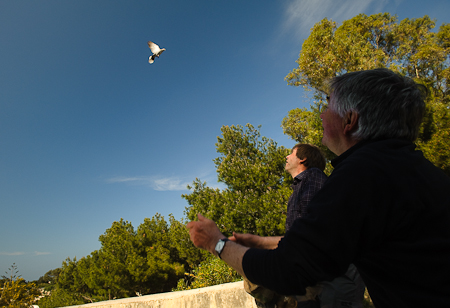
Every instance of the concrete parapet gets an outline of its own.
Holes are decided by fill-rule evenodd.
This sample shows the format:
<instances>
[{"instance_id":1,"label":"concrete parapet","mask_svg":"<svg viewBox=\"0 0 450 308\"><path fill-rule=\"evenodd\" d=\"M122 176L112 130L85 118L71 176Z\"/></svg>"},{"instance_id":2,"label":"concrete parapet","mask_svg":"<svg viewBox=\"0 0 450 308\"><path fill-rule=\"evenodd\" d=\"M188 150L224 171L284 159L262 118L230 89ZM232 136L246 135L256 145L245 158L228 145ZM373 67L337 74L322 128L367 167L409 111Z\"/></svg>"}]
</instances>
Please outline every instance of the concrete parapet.
<instances>
[{"instance_id":1,"label":"concrete parapet","mask_svg":"<svg viewBox=\"0 0 450 308\"><path fill-rule=\"evenodd\" d=\"M242 281L239 282L229 283L208 287L190 290L162 293L129 298L112 300L82 305L69 306L72 308L78 307L83 308L200 308L206 307L213 308L257 308L253 298L245 292Z\"/></svg>"}]
</instances>

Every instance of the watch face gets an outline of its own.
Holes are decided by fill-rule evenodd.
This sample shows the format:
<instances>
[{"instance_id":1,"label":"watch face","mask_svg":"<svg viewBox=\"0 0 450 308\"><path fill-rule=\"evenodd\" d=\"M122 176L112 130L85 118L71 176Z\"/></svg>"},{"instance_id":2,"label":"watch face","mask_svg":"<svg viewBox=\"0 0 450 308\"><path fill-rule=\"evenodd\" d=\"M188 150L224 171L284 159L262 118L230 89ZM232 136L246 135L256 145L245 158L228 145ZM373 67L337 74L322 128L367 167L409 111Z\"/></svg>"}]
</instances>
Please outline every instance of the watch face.
<instances>
[{"instance_id":1,"label":"watch face","mask_svg":"<svg viewBox=\"0 0 450 308\"><path fill-rule=\"evenodd\" d=\"M226 243L222 240L219 240L215 247L215 251L220 255L220 254L222 251L225 244Z\"/></svg>"}]
</instances>

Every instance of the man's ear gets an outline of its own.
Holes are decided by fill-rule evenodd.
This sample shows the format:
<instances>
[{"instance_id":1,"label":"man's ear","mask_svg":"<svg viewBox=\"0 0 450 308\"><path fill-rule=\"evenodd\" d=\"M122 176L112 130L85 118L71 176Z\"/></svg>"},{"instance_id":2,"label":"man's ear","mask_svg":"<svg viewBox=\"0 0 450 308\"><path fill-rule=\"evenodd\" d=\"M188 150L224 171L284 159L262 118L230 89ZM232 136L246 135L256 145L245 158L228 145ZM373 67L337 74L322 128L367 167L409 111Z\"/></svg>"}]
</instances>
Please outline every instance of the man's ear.
<instances>
[{"instance_id":1,"label":"man's ear","mask_svg":"<svg viewBox=\"0 0 450 308\"><path fill-rule=\"evenodd\" d=\"M349 135L353 132L358 128L358 124L359 116L357 112L353 111L348 111L346 115L344 116L343 121L344 135Z\"/></svg>"},{"instance_id":2,"label":"man's ear","mask_svg":"<svg viewBox=\"0 0 450 308\"><path fill-rule=\"evenodd\" d=\"M306 157L302 159L298 162L301 164L302 164L308 159Z\"/></svg>"}]
</instances>

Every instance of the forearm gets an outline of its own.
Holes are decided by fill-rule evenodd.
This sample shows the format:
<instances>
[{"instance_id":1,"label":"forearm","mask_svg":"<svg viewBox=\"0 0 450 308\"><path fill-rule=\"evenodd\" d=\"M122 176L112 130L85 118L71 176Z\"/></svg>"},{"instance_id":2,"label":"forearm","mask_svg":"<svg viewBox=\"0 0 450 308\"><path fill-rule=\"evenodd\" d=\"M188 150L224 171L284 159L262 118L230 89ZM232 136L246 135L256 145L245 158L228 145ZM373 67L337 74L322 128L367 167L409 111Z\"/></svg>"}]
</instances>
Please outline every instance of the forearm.
<instances>
[{"instance_id":1,"label":"forearm","mask_svg":"<svg viewBox=\"0 0 450 308\"><path fill-rule=\"evenodd\" d=\"M222 252L220 257L231 267L235 270L246 279L242 264L243 257L246 252L249 248L241 245L232 241L228 241L225 246ZM282 237L280 236L275 236L271 237L261 237L260 247L257 248L264 249L274 249L278 247L278 244ZM213 252L215 255L217 253Z\"/></svg>"},{"instance_id":2,"label":"forearm","mask_svg":"<svg viewBox=\"0 0 450 308\"><path fill-rule=\"evenodd\" d=\"M265 249L276 249L278 246L279 241L283 238L280 236L272 236L270 237L262 237L261 240L261 245L258 247L256 248Z\"/></svg>"},{"instance_id":3,"label":"forearm","mask_svg":"<svg viewBox=\"0 0 450 308\"><path fill-rule=\"evenodd\" d=\"M242 265L242 260L245 253L249 248L236 243L231 241L228 241L225 246L221 254L221 259L225 261L228 265L238 272L241 275L245 278L245 276Z\"/></svg>"},{"instance_id":4,"label":"forearm","mask_svg":"<svg viewBox=\"0 0 450 308\"><path fill-rule=\"evenodd\" d=\"M229 239L243 246L251 248L266 249L271 250L277 248L278 244L282 237L280 236L264 237L247 233L243 234L233 232L233 235Z\"/></svg>"}]
</instances>

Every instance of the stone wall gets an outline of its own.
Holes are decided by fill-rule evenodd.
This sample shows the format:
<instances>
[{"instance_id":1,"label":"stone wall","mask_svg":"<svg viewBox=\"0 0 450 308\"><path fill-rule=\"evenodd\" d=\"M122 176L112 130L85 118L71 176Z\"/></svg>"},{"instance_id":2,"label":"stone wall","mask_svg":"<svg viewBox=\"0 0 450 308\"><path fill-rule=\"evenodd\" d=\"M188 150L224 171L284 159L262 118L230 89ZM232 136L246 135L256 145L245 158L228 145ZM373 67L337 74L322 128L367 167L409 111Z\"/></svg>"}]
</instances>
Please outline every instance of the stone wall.
<instances>
[{"instance_id":1,"label":"stone wall","mask_svg":"<svg viewBox=\"0 0 450 308\"><path fill-rule=\"evenodd\" d=\"M228 283L220 285L185 291L170 292L123 299L119 299L88 304L69 307L73 308L77 307L84 308L197 308L201 307L220 308L256 308L254 299L244 291L242 280L241 282Z\"/></svg>"}]
</instances>

